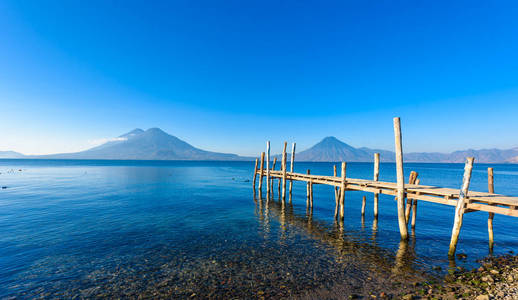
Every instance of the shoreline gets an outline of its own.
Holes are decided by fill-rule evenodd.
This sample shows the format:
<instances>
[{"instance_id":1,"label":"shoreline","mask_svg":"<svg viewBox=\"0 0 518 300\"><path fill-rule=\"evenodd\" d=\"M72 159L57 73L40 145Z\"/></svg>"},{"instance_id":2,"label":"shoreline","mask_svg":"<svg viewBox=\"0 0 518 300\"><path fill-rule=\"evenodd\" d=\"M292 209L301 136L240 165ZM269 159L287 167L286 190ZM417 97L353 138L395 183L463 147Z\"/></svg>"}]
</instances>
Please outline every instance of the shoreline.
<instances>
[{"instance_id":1,"label":"shoreline","mask_svg":"<svg viewBox=\"0 0 518 300\"><path fill-rule=\"evenodd\" d=\"M410 292L400 294L396 299L474 299L478 300L501 299L510 300L518 298L518 255L512 253L491 257L487 257L478 261L480 263L480 267L469 270L461 268L455 271L451 270L448 274L444 276L442 284L432 284L428 282L422 282L417 285L415 289Z\"/></svg>"}]
</instances>

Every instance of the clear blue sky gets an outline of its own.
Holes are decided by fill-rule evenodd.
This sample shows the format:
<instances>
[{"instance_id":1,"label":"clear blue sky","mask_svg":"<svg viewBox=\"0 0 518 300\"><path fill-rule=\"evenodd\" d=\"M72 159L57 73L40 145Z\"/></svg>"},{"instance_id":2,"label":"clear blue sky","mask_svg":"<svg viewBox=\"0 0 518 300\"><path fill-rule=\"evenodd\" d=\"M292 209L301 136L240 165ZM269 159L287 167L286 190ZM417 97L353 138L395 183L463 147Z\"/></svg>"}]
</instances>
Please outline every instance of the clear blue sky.
<instances>
[{"instance_id":1,"label":"clear blue sky","mask_svg":"<svg viewBox=\"0 0 518 300\"><path fill-rule=\"evenodd\" d=\"M393 149L392 116L402 116L405 151L449 151L468 148L509 148L518 146L518 6L516 1L495 1L491 3L464 1L287 1L4 1L0 2L0 149L32 153L70 152L83 149L136 128L158 127L203 149L251 155L263 150L267 138L280 150L282 140L297 141L299 150L305 148L332 134L353 146Z\"/></svg>"}]
</instances>

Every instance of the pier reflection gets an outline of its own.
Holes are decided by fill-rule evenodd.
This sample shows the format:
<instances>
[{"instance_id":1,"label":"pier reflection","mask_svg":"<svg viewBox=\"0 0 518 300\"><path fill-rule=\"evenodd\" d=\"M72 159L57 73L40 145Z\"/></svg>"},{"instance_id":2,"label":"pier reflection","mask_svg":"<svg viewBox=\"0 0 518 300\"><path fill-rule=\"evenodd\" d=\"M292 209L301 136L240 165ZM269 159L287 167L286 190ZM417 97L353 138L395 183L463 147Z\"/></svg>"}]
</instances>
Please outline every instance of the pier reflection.
<instances>
[{"instance_id":1,"label":"pier reflection","mask_svg":"<svg viewBox=\"0 0 518 300\"><path fill-rule=\"evenodd\" d=\"M295 212L293 204L289 202L257 199L257 208L263 212L260 219L265 227L273 225L268 218L274 219L280 223L280 237L281 242L290 236L285 232L291 227L301 229L311 238L329 247L333 250L336 262L341 263L368 265L369 269L381 276L407 276L417 275L422 276L423 272L416 263L415 244L415 234L412 234L408 242L402 240L396 252L388 248L382 247L377 239L378 225L378 220L374 219L372 225L372 232L369 238L365 238L365 218L361 219L361 231L346 229L344 221L337 217L332 224L314 219L313 208L308 206L304 214Z\"/></svg>"}]
</instances>

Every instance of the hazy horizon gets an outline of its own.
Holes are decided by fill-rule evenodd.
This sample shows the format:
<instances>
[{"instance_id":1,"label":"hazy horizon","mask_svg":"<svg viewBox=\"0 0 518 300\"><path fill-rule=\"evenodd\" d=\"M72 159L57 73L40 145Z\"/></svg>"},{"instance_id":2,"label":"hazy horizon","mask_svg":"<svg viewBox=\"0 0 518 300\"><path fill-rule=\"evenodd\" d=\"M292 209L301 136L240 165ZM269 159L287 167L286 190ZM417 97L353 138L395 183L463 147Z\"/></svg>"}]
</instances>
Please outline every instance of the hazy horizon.
<instances>
[{"instance_id":1,"label":"hazy horizon","mask_svg":"<svg viewBox=\"0 0 518 300\"><path fill-rule=\"evenodd\" d=\"M137 128L124 133L116 137L102 139L92 143L91 147L74 152L66 152L42 154L29 154L18 152L16 152L29 157L41 155L67 154L71 154L93 149L99 146L112 142L123 142L128 140L127 135L131 135L136 131L144 133L156 129L181 140L190 144L189 141L183 138L174 136L158 127L152 127L147 129ZM377 150L393 152L393 149L370 148L359 145L352 145L333 136L326 136L316 141L312 144L305 148L297 147L298 152L309 150L327 140L332 140L340 143L344 143L348 146L351 146L359 150L365 148L373 150ZM477 151L482 150L511 150L518 149L517 147L506 149L489 148L479 149L468 148L464 149L460 149L450 152L404 152L408 154L431 154L433 153L450 154L456 151L466 151L473 150ZM257 152L249 155L244 155L232 152L224 152L230 154L236 154L244 158L251 158L258 157L259 153L266 149L259 149ZM272 155L280 155L282 151L277 151L280 145L272 145ZM195 145L190 145L199 149L201 148ZM364 161L370 161L372 157L370 157ZM202 149L200 150L211 151L211 149ZM4 152L9 152L13 150L7 150ZM432 159L431 161L439 162ZM0 149L0 153L4 151ZM342 159L338 159L335 161L339 161ZM316 160L308 160L312 162Z\"/></svg>"},{"instance_id":2,"label":"hazy horizon","mask_svg":"<svg viewBox=\"0 0 518 300\"><path fill-rule=\"evenodd\" d=\"M393 150L392 117L401 116L405 152L451 152L456 150L493 148L508 149L518 146L513 138L518 130L516 115L518 108L518 39L518 4L511 2L488 3L473 5L469 2L395 3L331 2L324 6L301 1L248 3L230 2L220 5L209 2L155 2L151 5L135 2L35 2L1 1L0 6L0 93L2 113L0 151L14 151L26 154L70 153L88 149L136 128L157 127L202 149L253 157L264 148L264 141L270 140L278 153L283 141L296 142L299 149L306 149L328 135L354 146Z\"/></svg>"}]
</instances>

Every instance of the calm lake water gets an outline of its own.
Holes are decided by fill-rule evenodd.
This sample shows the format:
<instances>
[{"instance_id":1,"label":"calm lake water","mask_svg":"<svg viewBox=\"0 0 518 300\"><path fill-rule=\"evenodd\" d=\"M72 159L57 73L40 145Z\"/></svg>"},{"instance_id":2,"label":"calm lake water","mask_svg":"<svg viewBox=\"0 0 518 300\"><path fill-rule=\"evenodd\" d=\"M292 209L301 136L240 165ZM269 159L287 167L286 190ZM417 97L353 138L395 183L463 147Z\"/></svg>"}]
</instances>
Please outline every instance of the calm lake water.
<instances>
[{"instance_id":1,"label":"calm lake water","mask_svg":"<svg viewBox=\"0 0 518 300\"><path fill-rule=\"evenodd\" d=\"M83 161L35 160L0 160L0 193L0 297L16 296L21 298L44 297L66 298L76 296L211 298L312 297L333 290L339 295L381 290L396 276L438 276L448 271L447 253L455 208L429 203L419 203L416 229L407 247L400 245L395 202L392 197L380 195L380 211L378 223L373 225L371 193L347 192L345 221L343 225L334 223L334 195L331 187L314 185L314 207L312 212L306 211L306 185L295 181L292 204L254 200L251 180L253 162ZM477 212L465 216L457 252L467 254L467 260L457 260L457 266L474 267L477 260L488 255L487 236L487 213ZM463 164L413 164L409 163L404 166L406 177L413 170L417 171L422 184L459 188L462 180ZM518 249L518 218L495 215L495 255ZM495 192L518 196L518 165L492 165L495 170ZM347 177L372 179L373 165L368 163L348 163ZM471 190L487 191L487 165L475 164ZM332 163L295 163L295 171L302 172L309 168L312 174L332 175ZM381 164L380 180L395 181L395 164ZM367 195L367 212L363 223L360 214L362 195Z\"/></svg>"}]
</instances>

